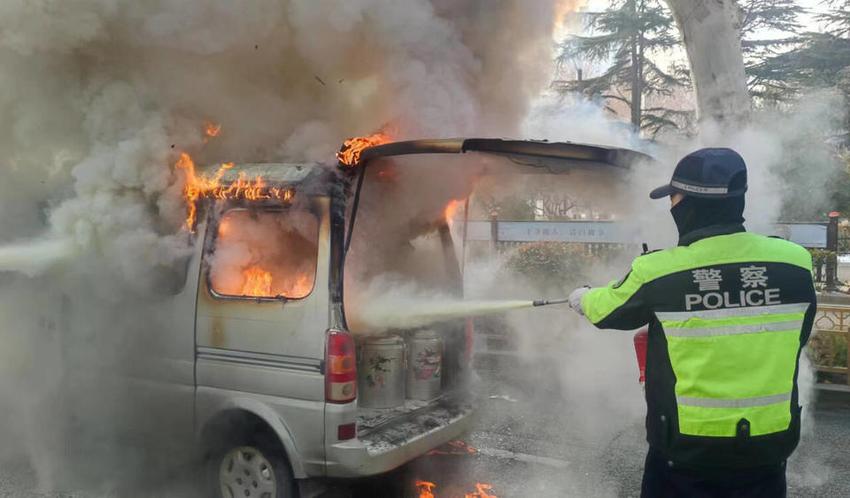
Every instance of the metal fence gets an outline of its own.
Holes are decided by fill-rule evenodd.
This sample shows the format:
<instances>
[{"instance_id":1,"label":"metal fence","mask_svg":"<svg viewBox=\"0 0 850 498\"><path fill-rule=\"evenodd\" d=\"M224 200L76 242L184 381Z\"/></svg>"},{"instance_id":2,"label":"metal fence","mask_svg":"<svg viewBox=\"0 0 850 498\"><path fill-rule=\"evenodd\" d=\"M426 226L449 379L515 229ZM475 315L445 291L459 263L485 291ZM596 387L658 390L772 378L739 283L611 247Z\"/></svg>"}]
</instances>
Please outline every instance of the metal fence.
<instances>
[{"instance_id":1,"label":"metal fence","mask_svg":"<svg viewBox=\"0 0 850 498\"><path fill-rule=\"evenodd\" d=\"M821 373L819 381L824 382L833 381L837 378L843 381L846 385L850 386L850 357L848 353L850 349L850 305L819 305L813 327L812 336L808 345L808 354L815 369Z\"/></svg>"}]
</instances>

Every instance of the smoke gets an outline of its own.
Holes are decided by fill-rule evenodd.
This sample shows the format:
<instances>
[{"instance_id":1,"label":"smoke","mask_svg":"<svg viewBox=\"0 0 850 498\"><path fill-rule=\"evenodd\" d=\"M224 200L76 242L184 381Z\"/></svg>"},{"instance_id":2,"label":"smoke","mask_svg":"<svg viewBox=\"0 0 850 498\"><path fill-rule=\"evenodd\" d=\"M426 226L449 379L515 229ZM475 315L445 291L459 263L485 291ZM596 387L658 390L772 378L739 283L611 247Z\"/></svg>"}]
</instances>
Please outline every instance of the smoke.
<instances>
[{"instance_id":1,"label":"smoke","mask_svg":"<svg viewBox=\"0 0 850 498\"><path fill-rule=\"evenodd\" d=\"M555 2L548 0L519 1L321 0L260 0L251 2L159 0L144 2L121 0L12 0L0 4L0 112L0 148L5 176L0 198L0 271L17 271L32 278L2 275L3 290L39 299L16 299L3 321L2 351L30 356L44 382L32 379L30 367L9 367L0 384L13 402L2 425L29 454L44 486L55 483L57 441L38 433L31 421L62 428L57 419L71 412L63 402L74 399L81 426L73 429L84 439L111 441L121 438L115 420L142 425L150 411L170 405L168 400L134 413L132 396L105 385L108 375L95 375L73 388L63 383L73 365L86 364L97 372L108 372L104 362L126 373L160 371L150 363L170 349L174 336L192 337L187 323L195 309L182 300L187 264L197 240L180 228L186 210L181 191L184 178L171 167L180 152L189 152L199 164L265 160L329 161L344 138L385 128L396 139L430 136L513 135L530 99L548 79ZM211 138L204 133L204 123L221 124L221 135ZM428 195L420 191L403 204L411 206Z\"/></svg>"},{"instance_id":2,"label":"smoke","mask_svg":"<svg viewBox=\"0 0 850 498\"><path fill-rule=\"evenodd\" d=\"M354 293L354 297L349 302L347 321L351 330L356 333L365 334L385 333L390 330L409 330L447 321L471 317L506 313L512 310L531 307L532 300L503 300L485 299L475 300L469 299L459 300L457 296L430 291L419 287L414 282L403 276L398 276L396 281L389 275L384 274L372 280L367 288Z\"/></svg>"},{"instance_id":3,"label":"smoke","mask_svg":"<svg viewBox=\"0 0 850 498\"><path fill-rule=\"evenodd\" d=\"M4 203L48 203L48 219L38 225L58 236L71 237L84 248L102 253L108 264L129 281L137 281L142 273L122 262L133 259L141 266L167 265L182 256L176 241L162 241L175 231L179 216L179 180L168 167L176 150L191 150L204 160L292 159L328 161L343 138L389 125L396 138L482 134L512 134L530 96L536 93L547 77L554 6L549 1L488 3L366 0L357 2L264 0L244 7L221 1L200 4L165 0L142 4L112 0L83 0L68 2L6 2L2 8L0 55L6 69L2 77L4 121L3 148L18 190L3 196ZM205 147L201 126L206 119L222 124L222 138ZM126 258L132 250L139 258Z\"/></svg>"},{"instance_id":4,"label":"smoke","mask_svg":"<svg viewBox=\"0 0 850 498\"><path fill-rule=\"evenodd\" d=\"M199 164L269 160L330 161L343 138L384 129L395 138L534 135L538 138L600 142L657 152L578 99L572 106L548 98L529 104L547 82L551 64L553 19L572 7L572 2L455 0L259 0L252 2L160 0L10 0L0 3L0 144L4 181L0 188L0 278L4 309L0 352L17 361L1 362L0 390L5 398L1 431L29 454L44 486L54 483L60 437L39 428L64 427L55 420L66 411L62 402L73 399L84 426L70 427L83 438L117 440L116 419L139 425L150 420L150 411L133 409L133 394L105 384L108 375L92 375L71 388L62 383L72 365L87 364L102 374L110 367L135 374L160 370L149 362L171 348L171 338L192 336L191 290L184 289L187 261L198 241L180 228L185 216L181 176L171 167L180 151L190 152ZM433 272L432 262L443 258L433 226L448 200L466 196L473 174L451 172L454 160L443 161L442 168L415 169L417 159L410 159L411 172L375 183L358 221L366 246L352 245L353 264L345 276L369 276L381 264L423 279L428 293L447 279ZM550 331L522 348L561 346L558 333L575 333L559 371L565 394L592 403L590 388L576 380L592 370L599 350L609 349L614 368L601 385L614 386L620 369L631 362L629 346L608 335L570 328L569 320L551 328L541 313L519 321ZM675 157L695 143L667 147L660 164L635 170L631 185L635 194L617 199L623 213L631 212L655 248L674 238L662 203L647 204L644 191L667 180ZM706 134L700 144L738 143L755 174L784 161L779 151L802 121L813 122L814 111L781 123L769 120L738 136ZM772 218L786 182L766 178L751 187L750 219ZM624 263L599 269L592 284L616 277L628 266ZM630 412L632 402L610 397L611 414ZM203 131L205 122L221 124L221 135L209 138ZM170 401L159 401L152 411L167 413ZM247 254L234 250L234 260Z\"/></svg>"},{"instance_id":5,"label":"smoke","mask_svg":"<svg viewBox=\"0 0 850 498\"><path fill-rule=\"evenodd\" d=\"M511 257L466 262L466 296L504 299L532 295L557 295L584 284L601 285L623 276L639 252L638 243L645 242L653 249L675 246L677 237L668 202L648 199L650 189L668 182L676 163L683 155L702 147L731 147L743 155L750 170L746 217L749 230L772 235L776 221L817 221L829 207L829 193L841 166L830 143L833 131L840 128L842 107L833 95L820 93L806 96L789 109L756 111L751 122L741 129L730 130L714 123L704 123L701 135L684 139L667 134L660 143L645 143L596 105L578 97L544 96L536 100L523 126L529 135L548 139L610 144L641 150L655 156L656 162L636 165L627 175L624 188L599 189L589 182L573 178L577 185L561 187L575 197L585 188L598 205L604 205L619 221L635 227L631 247L607 262L601 260L593 267L563 279L555 289L505 271ZM608 496L626 493L626 489L610 490L603 484L591 490L580 489L580 483L596 478L609 483L608 470L617 474L630 457L638 460L643 449L641 416L645 408L636 382L637 370L629 332L598 331L563 308L512 311L499 324L489 320L487 326L503 329L519 352L520 367L509 371L496 387L526 405L520 416L544 414L554 410L558 399L569 400L556 421L535 429L541 452L555 439L566 447L584 444L595 449L581 459L594 462L591 477L581 472L559 472L560 479L549 476L524 481L525 486L553 487L563 494L568 490L579 496ZM793 484L812 489L826 483L833 470L810 442L814 433L813 400L813 374L804 354L801 360L799 386L804 409L803 444L788 468ZM499 367L491 367L486 375L500 375ZM483 362L495 362L498 356L484 356Z\"/></svg>"},{"instance_id":6,"label":"smoke","mask_svg":"<svg viewBox=\"0 0 850 498\"><path fill-rule=\"evenodd\" d=\"M212 289L220 294L234 296L284 296L288 298L302 298L309 295L315 284L318 249L318 219L304 208L292 210L286 217L275 213L251 213L247 211L230 211L223 216L218 227L216 250L208 260L210 264L210 281Z\"/></svg>"}]
</instances>

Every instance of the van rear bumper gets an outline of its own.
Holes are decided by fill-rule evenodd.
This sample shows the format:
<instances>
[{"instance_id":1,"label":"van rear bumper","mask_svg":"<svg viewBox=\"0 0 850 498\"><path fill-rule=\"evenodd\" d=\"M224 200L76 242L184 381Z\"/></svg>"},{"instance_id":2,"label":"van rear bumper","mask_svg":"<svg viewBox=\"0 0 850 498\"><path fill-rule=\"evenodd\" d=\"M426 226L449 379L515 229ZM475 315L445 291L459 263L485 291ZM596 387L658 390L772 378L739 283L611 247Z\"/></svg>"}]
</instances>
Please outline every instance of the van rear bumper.
<instances>
[{"instance_id":1,"label":"van rear bumper","mask_svg":"<svg viewBox=\"0 0 850 498\"><path fill-rule=\"evenodd\" d=\"M363 477L387 472L396 468L459 436L470 428L473 412L472 403L443 398L421 410L417 410L401 417L395 417L381 425L361 432L358 426L358 438L330 445L327 452L327 476L343 478Z\"/></svg>"}]
</instances>

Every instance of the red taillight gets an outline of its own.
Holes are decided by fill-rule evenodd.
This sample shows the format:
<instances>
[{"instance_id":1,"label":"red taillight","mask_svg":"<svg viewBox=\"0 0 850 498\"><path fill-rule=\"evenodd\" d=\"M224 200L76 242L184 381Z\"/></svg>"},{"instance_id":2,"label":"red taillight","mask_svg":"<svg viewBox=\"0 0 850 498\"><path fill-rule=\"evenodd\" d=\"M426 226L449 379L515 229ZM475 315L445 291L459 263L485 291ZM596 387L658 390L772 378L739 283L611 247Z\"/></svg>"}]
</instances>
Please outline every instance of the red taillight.
<instances>
[{"instance_id":1,"label":"red taillight","mask_svg":"<svg viewBox=\"0 0 850 498\"><path fill-rule=\"evenodd\" d=\"M357 387L355 344L351 334L342 331L330 330L327 337L326 362L326 401L332 403L347 403L356 399Z\"/></svg>"},{"instance_id":2,"label":"red taillight","mask_svg":"<svg viewBox=\"0 0 850 498\"><path fill-rule=\"evenodd\" d=\"M354 439L356 436L356 423L349 423L349 424L338 425L338 441L344 441Z\"/></svg>"}]
</instances>

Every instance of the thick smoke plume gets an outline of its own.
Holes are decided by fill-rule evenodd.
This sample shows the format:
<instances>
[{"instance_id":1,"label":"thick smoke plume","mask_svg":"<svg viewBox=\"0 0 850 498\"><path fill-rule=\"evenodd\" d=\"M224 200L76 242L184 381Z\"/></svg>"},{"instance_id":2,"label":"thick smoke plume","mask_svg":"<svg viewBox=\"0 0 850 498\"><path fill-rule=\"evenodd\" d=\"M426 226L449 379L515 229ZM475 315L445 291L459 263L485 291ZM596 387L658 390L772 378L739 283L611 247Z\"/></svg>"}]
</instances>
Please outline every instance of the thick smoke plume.
<instances>
[{"instance_id":1,"label":"thick smoke plume","mask_svg":"<svg viewBox=\"0 0 850 498\"><path fill-rule=\"evenodd\" d=\"M181 227L186 209L181 192L184 179L172 166L181 151L190 153L200 165L225 161L304 160L330 161L343 138L383 129L398 139L434 136L514 134L529 100L547 80L555 15L571 5L550 0L452 0L258 0L253 2L161 0L11 0L0 4L0 147L5 178L0 191L0 270L13 270L35 278L0 275L5 288L40 299L16 299L0 333L3 352L15 350L43 368L36 384L29 367L9 368L2 377L2 391L20 402L4 407L2 432L16 435L35 461L42 483L50 487L56 467L47 456L62 445L36 428L52 422L30 417L31 413L62 413L53 394L66 371L62 359L51 357L59 346L83 363L116 365L151 372L140 358L159 350L150 328L169 326L169 319L191 313L171 304L166 294L180 288L180 269L194 241ZM132 404L126 393L102 403L107 391L91 379L82 398L101 408L89 424L108 434L114 419L151 418L149 410L125 411ZM219 136L205 134L206 123L221 125ZM85 425L75 432L86 436L92 427Z\"/></svg>"},{"instance_id":2,"label":"thick smoke plume","mask_svg":"<svg viewBox=\"0 0 850 498\"><path fill-rule=\"evenodd\" d=\"M329 160L343 138L387 126L396 138L476 134L512 134L529 98L546 81L554 2L441 2L369 0L351 2L262 0L246 6L223 2L77 0L73 1L5 2L0 13L1 108L5 117L1 139L11 187L2 195L4 235L9 241L46 230L106 255L103 264L133 283L143 281L146 267L170 264L179 257L186 238L170 238L180 218L179 178L169 167L177 150L189 150L204 162L278 159ZM223 133L207 143L201 128L205 121L221 123Z\"/></svg>"}]
</instances>

